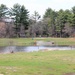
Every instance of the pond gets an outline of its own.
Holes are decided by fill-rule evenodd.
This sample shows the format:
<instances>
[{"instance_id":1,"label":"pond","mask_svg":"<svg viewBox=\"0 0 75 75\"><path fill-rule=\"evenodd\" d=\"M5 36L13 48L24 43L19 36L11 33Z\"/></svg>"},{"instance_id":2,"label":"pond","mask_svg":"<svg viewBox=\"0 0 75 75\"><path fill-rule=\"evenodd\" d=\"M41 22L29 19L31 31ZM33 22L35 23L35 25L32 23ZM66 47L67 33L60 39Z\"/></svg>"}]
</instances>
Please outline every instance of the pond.
<instances>
[{"instance_id":1,"label":"pond","mask_svg":"<svg viewBox=\"0 0 75 75\"><path fill-rule=\"evenodd\" d=\"M29 52L38 51L51 50L75 50L75 47L69 46L8 46L6 47L0 47L0 53L7 53L20 52Z\"/></svg>"}]
</instances>

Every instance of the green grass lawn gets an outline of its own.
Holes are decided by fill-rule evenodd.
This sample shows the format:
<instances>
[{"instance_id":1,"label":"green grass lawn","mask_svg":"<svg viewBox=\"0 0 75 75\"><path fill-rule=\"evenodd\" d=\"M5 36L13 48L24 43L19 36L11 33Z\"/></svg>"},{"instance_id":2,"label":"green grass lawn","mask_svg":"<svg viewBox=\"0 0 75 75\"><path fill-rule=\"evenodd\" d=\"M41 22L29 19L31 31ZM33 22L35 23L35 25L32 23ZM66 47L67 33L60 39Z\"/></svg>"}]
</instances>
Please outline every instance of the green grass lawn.
<instances>
[{"instance_id":1,"label":"green grass lawn","mask_svg":"<svg viewBox=\"0 0 75 75\"><path fill-rule=\"evenodd\" d=\"M10 38L12 39L6 38L1 38L0 41L0 46L6 46L11 45L24 46L29 45L33 45L33 43L40 40L43 41L54 41L56 45L75 45L75 38L34 38L32 41L32 38ZM12 42L12 44L9 43Z\"/></svg>"},{"instance_id":2,"label":"green grass lawn","mask_svg":"<svg viewBox=\"0 0 75 75\"><path fill-rule=\"evenodd\" d=\"M75 52L74 50L70 50L68 51L52 51L40 52L42 51L37 52L21 53L5 54L0 54L0 74L7 75L64 75L66 73L75 73Z\"/></svg>"}]
</instances>

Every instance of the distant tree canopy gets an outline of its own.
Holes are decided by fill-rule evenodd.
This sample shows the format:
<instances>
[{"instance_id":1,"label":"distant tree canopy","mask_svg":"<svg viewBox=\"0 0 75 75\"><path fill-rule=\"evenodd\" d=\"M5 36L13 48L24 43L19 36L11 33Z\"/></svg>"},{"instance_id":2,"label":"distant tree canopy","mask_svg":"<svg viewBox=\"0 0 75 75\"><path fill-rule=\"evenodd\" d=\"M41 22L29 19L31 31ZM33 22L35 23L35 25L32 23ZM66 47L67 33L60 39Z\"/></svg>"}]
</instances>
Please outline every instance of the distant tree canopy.
<instances>
[{"instance_id":1,"label":"distant tree canopy","mask_svg":"<svg viewBox=\"0 0 75 75\"><path fill-rule=\"evenodd\" d=\"M44 15L44 19L49 20L48 21L48 25L51 25L47 28L51 27L50 28L51 31L49 35L59 37L66 37L71 36L74 32L75 34L75 6L71 9L73 10L67 10L69 9L65 10L60 9L59 11L55 11L50 8L47 9ZM48 18L49 19L47 19L47 18Z\"/></svg>"},{"instance_id":2,"label":"distant tree canopy","mask_svg":"<svg viewBox=\"0 0 75 75\"><path fill-rule=\"evenodd\" d=\"M13 37L15 34L15 37L21 37L21 35L25 37L28 36L26 37L30 36L29 37L33 36L37 37L38 36L46 36L50 37L48 36L55 37L73 37L71 36L75 35L75 5L74 8L73 6L71 10L67 9L65 10L61 9L58 11L56 11L50 8L46 9L45 13L44 14L42 19L40 21L40 17L41 17L37 11L34 11L34 12L30 18L28 10L24 7L26 6L22 5L21 5L17 3L15 4L14 4L12 8L8 8L6 5L2 4L0 6L0 21L2 21L2 19L9 16L10 17L8 18L13 17L12 20L13 18L13 23L9 22L5 24L8 26L5 26L5 29L3 25L4 30L5 31L1 30L2 28L2 24L3 24L5 23L1 23L0 27L1 25L0 33L0 38L1 36L8 37L6 36ZM3 33L1 32L3 31ZM8 33L9 32L11 33Z\"/></svg>"}]
</instances>

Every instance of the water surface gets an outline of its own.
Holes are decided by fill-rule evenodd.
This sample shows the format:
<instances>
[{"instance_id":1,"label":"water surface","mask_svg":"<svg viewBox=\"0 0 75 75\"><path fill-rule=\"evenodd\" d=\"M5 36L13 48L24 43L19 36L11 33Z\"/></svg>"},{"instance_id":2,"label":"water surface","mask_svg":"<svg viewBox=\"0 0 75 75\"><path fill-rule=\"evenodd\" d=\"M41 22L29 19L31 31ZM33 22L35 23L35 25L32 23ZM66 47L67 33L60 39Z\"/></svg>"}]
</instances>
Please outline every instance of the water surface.
<instances>
[{"instance_id":1,"label":"water surface","mask_svg":"<svg viewBox=\"0 0 75 75\"><path fill-rule=\"evenodd\" d=\"M8 46L6 47L0 47L0 53L5 53L18 52L29 52L38 51L51 50L75 50L75 47L67 46Z\"/></svg>"}]
</instances>

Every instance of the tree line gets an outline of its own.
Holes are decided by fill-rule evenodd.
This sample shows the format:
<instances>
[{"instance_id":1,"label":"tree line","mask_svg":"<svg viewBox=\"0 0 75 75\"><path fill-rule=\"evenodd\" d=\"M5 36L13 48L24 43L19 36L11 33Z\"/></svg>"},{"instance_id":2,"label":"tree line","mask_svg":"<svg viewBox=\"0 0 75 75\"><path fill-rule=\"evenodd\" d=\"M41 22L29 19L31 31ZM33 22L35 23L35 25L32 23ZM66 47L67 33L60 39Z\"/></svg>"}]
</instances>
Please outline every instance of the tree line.
<instances>
[{"instance_id":1,"label":"tree line","mask_svg":"<svg viewBox=\"0 0 75 75\"><path fill-rule=\"evenodd\" d=\"M0 37L71 37L75 36L75 6L70 9L72 10L67 9L65 10L61 9L58 11L56 11L50 8L46 9L46 10L44 14L42 19L40 19L41 17L37 11L34 11L34 12L31 17L29 14L29 11L26 9L24 5L21 5L17 3L15 4L14 4L12 8L8 8L6 5L2 4L0 6ZM7 17L11 18L11 22L9 19L8 22L3 20Z\"/></svg>"}]
</instances>

